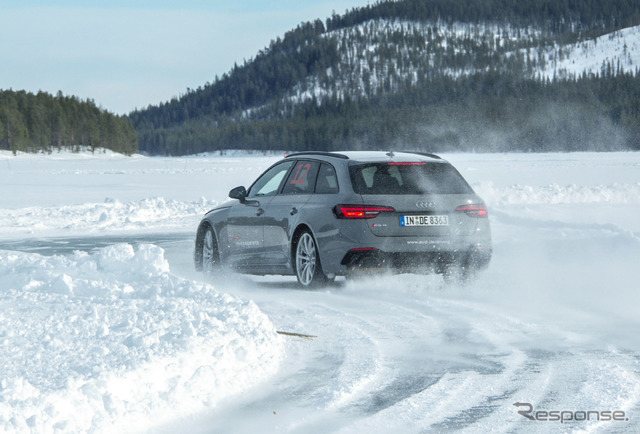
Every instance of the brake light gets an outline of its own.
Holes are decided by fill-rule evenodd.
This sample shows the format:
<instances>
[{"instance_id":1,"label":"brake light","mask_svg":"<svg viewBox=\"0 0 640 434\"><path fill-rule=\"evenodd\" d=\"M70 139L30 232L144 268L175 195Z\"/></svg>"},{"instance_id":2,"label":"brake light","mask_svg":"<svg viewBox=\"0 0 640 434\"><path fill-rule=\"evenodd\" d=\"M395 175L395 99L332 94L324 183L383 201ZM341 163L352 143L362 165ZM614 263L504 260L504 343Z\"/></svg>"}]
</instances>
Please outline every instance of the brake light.
<instances>
[{"instance_id":1,"label":"brake light","mask_svg":"<svg viewBox=\"0 0 640 434\"><path fill-rule=\"evenodd\" d=\"M343 219L365 219L374 218L382 212L392 212L396 210L392 207L369 205L337 205L334 209L336 216Z\"/></svg>"},{"instance_id":2,"label":"brake light","mask_svg":"<svg viewBox=\"0 0 640 434\"><path fill-rule=\"evenodd\" d=\"M404 166L417 165L426 165L426 163L424 162L390 162L392 163L388 163L388 165L396 166L400 166L400 165Z\"/></svg>"},{"instance_id":3,"label":"brake light","mask_svg":"<svg viewBox=\"0 0 640 434\"><path fill-rule=\"evenodd\" d=\"M464 205L456 207L456 211L462 212L466 213L469 217L480 218L484 218L488 217L488 211L485 204L470 204L468 205Z\"/></svg>"}]
</instances>

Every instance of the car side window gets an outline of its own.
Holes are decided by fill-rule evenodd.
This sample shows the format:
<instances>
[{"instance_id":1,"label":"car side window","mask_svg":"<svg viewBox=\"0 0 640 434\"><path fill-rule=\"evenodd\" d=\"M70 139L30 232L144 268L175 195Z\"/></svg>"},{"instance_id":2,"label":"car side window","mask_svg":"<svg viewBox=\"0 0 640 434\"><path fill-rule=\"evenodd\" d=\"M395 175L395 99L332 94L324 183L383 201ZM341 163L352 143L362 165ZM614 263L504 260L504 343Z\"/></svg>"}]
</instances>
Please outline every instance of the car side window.
<instances>
[{"instance_id":1,"label":"car side window","mask_svg":"<svg viewBox=\"0 0 640 434\"><path fill-rule=\"evenodd\" d=\"M339 192L339 188L336 174L335 170L330 164L322 163L319 170L315 189L315 193L320 194L336 194Z\"/></svg>"},{"instance_id":2,"label":"car side window","mask_svg":"<svg viewBox=\"0 0 640 434\"><path fill-rule=\"evenodd\" d=\"M282 194L310 194L314 192L315 182L317 176L320 163L316 161L303 160L299 160L292 169L285 183Z\"/></svg>"},{"instance_id":3,"label":"car side window","mask_svg":"<svg viewBox=\"0 0 640 434\"><path fill-rule=\"evenodd\" d=\"M269 196L277 194L284 178L293 164L293 161L287 161L274 166L268 170L256 180L250 189L247 196L249 197L264 196Z\"/></svg>"}]
</instances>

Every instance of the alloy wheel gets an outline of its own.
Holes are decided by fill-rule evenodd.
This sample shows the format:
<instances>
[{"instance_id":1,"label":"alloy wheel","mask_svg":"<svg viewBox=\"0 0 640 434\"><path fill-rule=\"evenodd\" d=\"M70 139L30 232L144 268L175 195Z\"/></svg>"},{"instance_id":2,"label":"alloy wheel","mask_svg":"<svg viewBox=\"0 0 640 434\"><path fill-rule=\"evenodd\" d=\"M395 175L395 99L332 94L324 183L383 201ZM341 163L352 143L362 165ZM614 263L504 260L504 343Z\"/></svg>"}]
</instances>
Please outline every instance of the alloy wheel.
<instances>
[{"instance_id":1,"label":"alloy wheel","mask_svg":"<svg viewBox=\"0 0 640 434\"><path fill-rule=\"evenodd\" d=\"M316 274L317 260L317 253L314 239L308 232L304 232L299 238L296 249L296 271L299 282L304 286L309 286L314 282L314 278Z\"/></svg>"}]
</instances>

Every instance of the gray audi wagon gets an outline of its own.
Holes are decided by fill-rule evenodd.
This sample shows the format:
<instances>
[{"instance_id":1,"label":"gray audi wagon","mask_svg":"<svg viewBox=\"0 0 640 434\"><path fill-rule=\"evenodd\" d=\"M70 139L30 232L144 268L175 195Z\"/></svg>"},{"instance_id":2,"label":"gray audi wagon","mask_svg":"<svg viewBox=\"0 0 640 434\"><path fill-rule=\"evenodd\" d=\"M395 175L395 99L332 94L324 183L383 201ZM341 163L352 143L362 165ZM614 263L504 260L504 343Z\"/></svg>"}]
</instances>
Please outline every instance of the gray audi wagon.
<instances>
[{"instance_id":1,"label":"gray audi wagon","mask_svg":"<svg viewBox=\"0 0 640 434\"><path fill-rule=\"evenodd\" d=\"M302 286L313 286L331 281L338 275L350 276L373 270L419 273L440 273L449 281L464 282L489 265L492 252L490 229L486 205L451 164L434 154L403 152L302 152L289 155L268 168L249 188L237 187L229 192L231 200L209 211L202 220L197 231L194 257L196 269L214 276L224 268L257 275L277 274L295 275Z\"/></svg>"}]
</instances>

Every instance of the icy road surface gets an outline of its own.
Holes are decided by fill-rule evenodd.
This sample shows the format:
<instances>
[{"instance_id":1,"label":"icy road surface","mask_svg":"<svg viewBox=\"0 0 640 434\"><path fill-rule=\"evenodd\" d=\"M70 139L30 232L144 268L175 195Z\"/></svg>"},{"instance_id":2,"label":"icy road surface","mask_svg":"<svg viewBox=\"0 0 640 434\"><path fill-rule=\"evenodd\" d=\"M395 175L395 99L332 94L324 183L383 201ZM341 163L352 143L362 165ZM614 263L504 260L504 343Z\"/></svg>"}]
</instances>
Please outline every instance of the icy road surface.
<instances>
[{"instance_id":1,"label":"icy road surface","mask_svg":"<svg viewBox=\"0 0 640 434\"><path fill-rule=\"evenodd\" d=\"M316 291L297 290L294 278L234 276L208 282L191 268L192 237L201 213L224 199L229 188L248 183L278 157L232 156L164 159L107 155L0 156L0 292L2 307L0 318L0 430L41 432L126 429L159 432L448 432L637 432L640 428L640 153L581 154L447 155L489 205L494 239L494 262L478 281L466 287L446 287L438 276L377 276L357 281L338 280L335 285ZM274 330L317 336L310 338L275 335ZM77 328L65 331L60 314ZM70 398L60 404L61 392Z\"/></svg>"}]
</instances>

